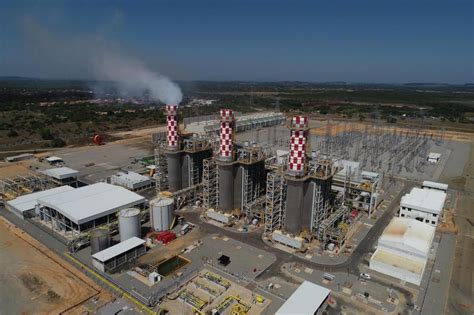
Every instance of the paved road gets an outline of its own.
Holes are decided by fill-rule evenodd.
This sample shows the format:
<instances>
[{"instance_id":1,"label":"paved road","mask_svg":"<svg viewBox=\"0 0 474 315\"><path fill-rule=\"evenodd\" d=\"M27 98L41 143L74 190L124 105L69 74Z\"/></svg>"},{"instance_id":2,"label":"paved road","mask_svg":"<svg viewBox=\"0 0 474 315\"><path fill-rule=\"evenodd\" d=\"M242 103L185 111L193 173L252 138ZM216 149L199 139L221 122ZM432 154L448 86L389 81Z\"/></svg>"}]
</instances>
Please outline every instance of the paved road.
<instances>
[{"instance_id":1,"label":"paved road","mask_svg":"<svg viewBox=\"0 0 474 315\"><path fill-rule=\"evenodd\" d=\"M394 198L382 216L367 234L365 238L360 242L348 260L340 264L334 265L329 265L312 262L269 246L264 243L261 238L261 230L249 233L245 233L235 232L201 221L199 217L200 213L194 212L182 214L186 219L199 225L202 230L208 233L219 233L272 253L277 256L277 262L270 267L267 271L260 276L261 280L276 275L281 275L280 270L281 266L286 263L293 262L300 263L317 270L322 270L331 272L344 271L359 275L358 266L365 255L372 250L374 244L390 221L398 208L399 201L402 195L411 189L416 183L408 181L403 181L404 186Z\"/></svg>"}]
</instances>

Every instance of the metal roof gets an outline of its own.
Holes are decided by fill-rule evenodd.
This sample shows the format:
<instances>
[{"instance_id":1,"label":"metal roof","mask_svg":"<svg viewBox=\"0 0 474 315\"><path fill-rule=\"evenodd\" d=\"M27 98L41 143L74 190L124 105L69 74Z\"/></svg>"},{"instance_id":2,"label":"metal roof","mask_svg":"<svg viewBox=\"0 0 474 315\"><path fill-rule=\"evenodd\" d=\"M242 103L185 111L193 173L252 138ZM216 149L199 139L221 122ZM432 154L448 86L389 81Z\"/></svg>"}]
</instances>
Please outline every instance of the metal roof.
<instances>
[{"instance_id":1,"label":"metal roof","mask_svg":"<svg viewBox=\"0 0 474 315\"><path fill-rule=\"evenodd\" d=\"M261 112L259 113L255 113L243 115L236 117L236 128L249 125L279 120L281 120L285 118L284 114L279 112ZM202 121L192 122L186 125L186 130L190 132L199 133L218 130L220 127L220 121L217 117L213 119Z\"/></svg>"},{"instance_id":2,"label":"metal roof","mask_svg":"<svg viewBox=\"0 0 474 315\"><path fill-rule=\"evenodd\" d=\"M441 153L430 152L428 156L429 159L439 159L441 157Z\"/></svg>"},{"instance_id":3,"label":"metal roof","mask_svg":"<svg viewBox=\"0 0 474 315\"><path fill-rule=\"evenodd\" d=\"M56 162L63 161L63 159L59 157L55 156L51 156L45 159L49 162Z\"/></svg>"},{"instance_id":4,"label":"metal roof","mask_svg":"<svg viewBox=\"0 0 474 315\"><path fill-rule=\"evenodd\" d=\"M423 181L422 186L422 187L426 187L438 189L445 190L445 192L448 188L448 185L446 184L430 181Z\"/></svg>"},{"instance_id":5,"label":"metal roof","mask_svg":"<svg viewBox=\"0 0 474 315\"><path fill-rule=\"evenodd\" d=\"M435 233L435 227L417 220L408 218L394 217L384 231L378 241L378 247L384 246L393 247L406 251L422 253L424 257L428 255Z\"/></svg>"},{"instance_id":6,"label":"metal roof","mask_svg":"<svg viewBox=\"0 0 474 315\"><path fill-rule=\"evenodd\" d=\"M64 193L43 197L38 199L38 203L56 210L78 225L89 221L115 212L121 209L135 206L144 202L145 198L124 188L106 183L97 183L91 185L78 188Z\"/></svg>"},{"instance_id":7,"label":"metal roof","mask_svg":"<svg viewBox=\"0 0 474 315\"><path fill-rule=\"evenodd\" d=\"M63 193L69 191L76 190L72 187L68 186L61 186L50 189L31 193L31 194L20 196L12 200L6 202L8 206L13 208L22 213L26 211L32 210L34 209L38 199L41 198L54 195Z\"/></svg>"},{"instance_id":8,"label":"metal roof","mask_svg":"<svg viewBox=\"0 0 474 315\"><path fill-rule=\"evenodd\" d=\"M120 171L113 175L111 176L111 180L116 180L117 183L127 183L136 184L152 180L150 179L151 178L137 173L136 172L126 171Z\"/></svg>"},{"instance_id":9,"label":"metal roof","mask_svg":"<svg viewBox=\"0 0 474 315\"><path fill-rule=\"evenodd\" d=\"M145 244L145 241L137 237L132 237L106 249L96 253L96 254L92 255L93 258L103 263L124 253L141 245Z\"/></svg>"},{"instance_id":10,"label":"metal roof","mask_svg":"<svg viewBox=\"0 0 474 315\"><path fill-rule=\"evenodd\" d=\"M377 261L384 264L397 268L402 269L421 276L425 268L427 260L411 259L405 255L403 256L397 254L392 251L388 251L381 248L378 248L369 260L373 261Z\"/></svg>"},{"instance_id":11,"label":"metal roof","mask_svg":"<svg viewBox=\"0 0 474 315\"><path fill-rule=\"evenodd\" d=\"M400 206L405 207L431 213L438 214L442 211L447 195L443 191L427 189L423 189L415 187L409 193L404 195L401 199Z\"/></svg>"},{"instance_id":12,"label":"metal roof","mask_svg":"<svg viewBox=\"0 0 474 315\"><path fill-rule=\"evenodd\" d=\"M308 281L304 281L290 297L280 308L276 313L276 315L312 315L318 310L330 293L329 289L323 287Z\"/></svg>"},{"instance_id":13,"label":"metal roof","mask_svg":"<svg viewBox=\"0 0 474 315\"><path fill-rule=\"evenodd\" d=\"M61 180L67 178L73 177L77 177L79 173L78 171L67 167L58 167L60 168L55 168L44 170L42 173L48 176Z\"/></svg>"}]
</instances>

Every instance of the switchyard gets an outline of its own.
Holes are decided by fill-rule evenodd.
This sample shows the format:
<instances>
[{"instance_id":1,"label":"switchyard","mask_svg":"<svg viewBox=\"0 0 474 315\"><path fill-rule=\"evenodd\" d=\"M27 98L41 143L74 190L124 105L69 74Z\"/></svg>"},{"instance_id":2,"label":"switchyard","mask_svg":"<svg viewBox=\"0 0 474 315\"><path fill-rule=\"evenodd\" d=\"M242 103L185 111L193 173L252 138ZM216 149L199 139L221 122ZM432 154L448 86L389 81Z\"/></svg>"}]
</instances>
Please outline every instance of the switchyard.
<instances>
[{"instance_id":1,"label":"switchyard","mask_svg":"<svg viewBox=\"0 0 474 315\"><path fill-rule=\"evenodd\" d=\"M345 261L355 271L360 262L360 255L351 260L353 249L373 238L372 229L388 224L393 209L401 208L396 204L413 186L412 181L424 180L423 189L442 190L448 197L453 196L447 185L436 182L453 152L453 143L447 142L442 131L431 132L423 129L410 129L355 122L322 122L303 115L286 116L280 113L270 112L244 115L225 108L216 115L185 120L180 125L177 105L166 105L166 131L152 136L153 147L142 166L133 165L147 156L143 147L136 150L140 157L120 156L123 146L111 150L117 157L117 165L100 165L101 178L94 176L94 160L84 164L79 156L91 157L78 149L61 155L64 166L57 168L33 161L28 174L0 178L0 193L7 209L23 222L50 235L69 250L74 262L96 277L103 277L129 294L143 309L156 310L161 309L184 314L216 312L220 314L245 314L274 313L284 300L266 287L259 284L269 271L271 278L282 271L281 266L295 259L308 262L315 270L328 267L340 271ZM308 279L313 268L304 268ZM93 148L103 152L105 146ZM113 186L102 181L112 181Z\"/></svg>"}]
</instances>

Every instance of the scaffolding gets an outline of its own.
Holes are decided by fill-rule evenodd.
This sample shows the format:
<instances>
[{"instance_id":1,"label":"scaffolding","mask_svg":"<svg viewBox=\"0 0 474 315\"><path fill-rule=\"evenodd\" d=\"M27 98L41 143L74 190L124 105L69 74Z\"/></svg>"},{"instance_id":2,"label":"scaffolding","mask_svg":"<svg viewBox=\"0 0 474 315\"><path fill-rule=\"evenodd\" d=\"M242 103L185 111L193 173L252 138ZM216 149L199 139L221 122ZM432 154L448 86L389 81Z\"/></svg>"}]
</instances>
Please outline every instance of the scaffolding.
<instances>
[{"instance_id":1,"label":"scaffolding","mask_svg":"<svg viewBox=\"0 0 474 315\"><path fill-rule=\"evenodd\" d=\"M325 198L321 183L313 181L312 213L311 217L312 219L311 226L311 230L314 235L318 235L318 239L321 232L321 224L323 220L327 218L328 208L329 204L327 195Z\"/></svg>"},{"instance_id":2,"label":"scaffolding","mask_svg":"<svg viewBox=\"0 0 474 315\"><path fill-rule=\"evenodd\" d=\"M265 170L263 162L261 163L257 163L250 165L244 165L240 166L242 169L243 182L242 183L242 204L241 211L245 214L246 218L250 219L256 217L260 219L262 217L261 213L263 208L257 206L264 203L261 201L264 200L263 196L265 196ZM255 202L260 199L261 202Z\"/></svg>"},{"instance_id":3,"label":"scaffolding","mask_svg":"<svg viewBox=\"0 0 474 315\"><path fill-rule=\"evenodd\" d=\"M328 236L328 232L333 228L336 222L344 219L345 215L347 215L349 211L347 207L343 206L344 207L340 207L326 218L327 219L322 220L319 227L318 228L318 232L317 236L319 241L325 242Z\"/></svg>"},{"instance_id":4,"label":"scaffolding","mask_svg":"<svg viewBox=\"0 0 474 315\"><path fill-rule=\"evenodd\" d=\"M216 209L218 208L218 175L216 162L214 158L208 158L203 160L203 169L202 192L203 206L207 209L211 208Z\"/></svg>"},{"instance_id":5,"label":"scaffolding","mask_svg":"<svg viewBox=\"0 0 474 315\"><path fill-rule=\"evenodd\" d=\"M172 195L175 201L177 211L181 209L185 206L189 204L195 204L201 199L200 194L202 190L202 185L200 184L196 184L198 185L193 185L180 190L173 193Z\"/></svg>"},{"instance_id":6,"label":"scaffolding","mask_svg":"<svg viewBox=\"0 0 474 315\"><path fill-rule=\"evenodd\" d=\"M56 182L50 178L46 176L42 175L28 175L24 176L18 175L11 178L4 178L0 180L0 196L5 200L11 200L19 196L31 193L37 191L41 191L58 186Z\"/></svg>"},{"instance_id":7,"label":"scaffolding","mask_svg":"<svg viewBox=\"0 0 474 315\"><path fill-rule=\"evenodd\" d=\"M156 147L154 151L155 167L155 172L154 177L156 184L156 191L157 193L168 190L169 186L168 185L168 168L166 155L164 153L164 143L159 143L157 147Z\"/></svg>"},{"instance_id":8,"label":"scaffolding","mask_svg":"<svg viewBox=\"0 0 474 315\"><path fill-rule=\"evenodd\" d=\"M267 175L266 189L265 208L265 233L269 234L276 230L282 229L284 222L284 215L286 207L286 181L282 173L274 172L269 172Z\"/></svg>"}]
</instances>

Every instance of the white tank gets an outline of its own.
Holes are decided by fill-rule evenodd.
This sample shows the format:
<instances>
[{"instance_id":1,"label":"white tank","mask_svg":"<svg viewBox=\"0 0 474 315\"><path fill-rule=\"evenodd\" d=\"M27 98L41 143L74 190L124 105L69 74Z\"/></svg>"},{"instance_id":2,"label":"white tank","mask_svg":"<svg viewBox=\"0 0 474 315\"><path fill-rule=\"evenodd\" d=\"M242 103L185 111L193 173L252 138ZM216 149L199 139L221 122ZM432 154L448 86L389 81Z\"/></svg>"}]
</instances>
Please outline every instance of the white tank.
<instances>
[{"instance_id":1,"label":"white tank","mask_svg":"<svg viewBox=\"0 0 474 315\"><path fill-rule=\"evenodd\" d=\"M136 237L140 238L141 236L140 214L140 210L136 208L129 208L119 211L119 227L120 241L122 242L132 237Z\"/></svg>"},{"instance_id":2,"label":"white tank","mask_svg":"<svg viewBox=\"0 0 474 315\"><path fill-rule=\"evenodd\" d=\"M162 231L169 230L171 224L174 217L174 199L169 198L160 197L151 201L150 202L150 219L152 228L156 231Z\"/></svg>"}]
</instances>

